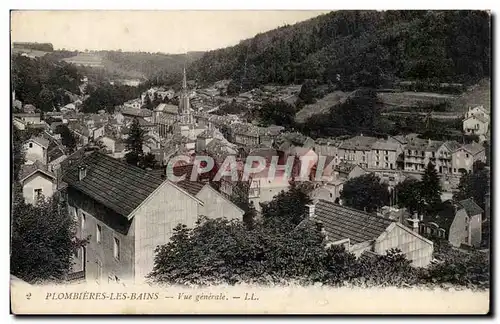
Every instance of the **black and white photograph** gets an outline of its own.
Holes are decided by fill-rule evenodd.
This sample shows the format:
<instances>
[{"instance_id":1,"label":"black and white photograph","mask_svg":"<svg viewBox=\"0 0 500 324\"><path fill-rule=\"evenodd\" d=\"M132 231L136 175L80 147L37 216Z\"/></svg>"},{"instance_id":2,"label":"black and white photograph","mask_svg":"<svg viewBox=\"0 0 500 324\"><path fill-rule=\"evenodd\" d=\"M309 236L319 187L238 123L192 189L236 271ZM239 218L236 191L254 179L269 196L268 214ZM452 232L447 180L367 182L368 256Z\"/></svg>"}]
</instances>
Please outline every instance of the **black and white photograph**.
<instances>
[{"instance_id":1,"label":"black and white photograph","mask_svg":"<svg viewBox=\"0 0 500 324\"><path fill-rule=\"evenodd\" d=\"M11 10L10 15L10 281L11 314L347 314L448 314L486 314L490 311L491 253L492 81L492 12L484 10L366 10L147 10Z\"/></svg>"}]
</instances>

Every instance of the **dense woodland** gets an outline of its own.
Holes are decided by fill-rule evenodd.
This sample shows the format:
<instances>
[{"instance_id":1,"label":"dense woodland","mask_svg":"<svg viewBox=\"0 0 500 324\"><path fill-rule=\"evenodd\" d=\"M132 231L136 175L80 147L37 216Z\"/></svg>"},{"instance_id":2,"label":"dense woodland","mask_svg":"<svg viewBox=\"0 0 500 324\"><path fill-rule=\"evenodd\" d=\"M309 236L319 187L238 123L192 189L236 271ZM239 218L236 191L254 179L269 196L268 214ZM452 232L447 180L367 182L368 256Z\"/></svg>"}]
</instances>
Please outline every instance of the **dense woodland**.
<instances>
[{"instance_id":1,"label":"dense woodland","mask_svg":"<svg viewBox=\"0 0 500 324\"><path fill-rule=\"evenodd\" d=\"M418 80L428 82L453 82L471 84L490 74L490 15L486 12L472 11L337 11L291 26L286 26L258 35L235 46L208 52L190 66L189 77L209 82L232 78L243 91L261 84L274 83L278 84L301 83L307 79L316 79L323 83L334 82L342 89L351 90L362 86L379 87L390 85L397 80Z\"/></svg>"}]
</instances>

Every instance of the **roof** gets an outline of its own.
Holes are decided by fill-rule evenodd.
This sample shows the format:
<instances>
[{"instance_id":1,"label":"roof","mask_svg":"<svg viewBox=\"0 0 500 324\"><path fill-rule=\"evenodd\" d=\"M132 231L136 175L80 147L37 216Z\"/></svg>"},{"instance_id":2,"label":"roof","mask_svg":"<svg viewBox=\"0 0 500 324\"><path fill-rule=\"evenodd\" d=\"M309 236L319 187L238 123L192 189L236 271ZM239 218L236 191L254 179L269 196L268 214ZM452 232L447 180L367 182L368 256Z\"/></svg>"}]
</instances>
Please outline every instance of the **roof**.
<instances>
[{"instance_id":1,"label":"roof","mask_svg":"<svg viewBox=\"0 0 500 324\"><path fill-rule=\"evenodd\" d=\"M407 140L404 136L400 135L396 135L396 136L389 137L389 140L393 140L399 142L401 144L407 144L408 141Z\"/></svg>"},{"instance_id":2,"label":"roof","mask_svg":"<svg viewBox=\"0 0 500 324\"><path fill-rule=\"evenodd\" d=\"M350 173L354 168L359 167L358 165L342 161L336 166L334 168L335 171L343 173Z\"/></svg>"},{"instance_id":3,"label":"roof","mask_svg":"<svg viewBox=\"0 0 500 324\"><path fill-rule=\"evenodd\" d=\"M323 200L319 200L315 208L315 219L322 222L329 241L336 241L344 239L350 239L351 244L355 244L377 239L393 222L392 220L383 218L378 216Z\"/></svg>"},{"instance_id":4,"label":"roof","mask_svg":"<svg viewBox=\"0 0 500 324\"><path fill-rule=\"evenodd\" d=\"M476 204L472 198L469 198L458 202L457 204L459 208L464 208L467 213L469 217L480 214L484 211L483 210L482 208Z\"/></svg>"},{"instance_id":5,"label":"roof","mask_svg":"<svg viewBox=\"0 0 500 324\"><path fill-rule=\"evenodd\" d=\"M98 152L94 152L73 165L64 176L63 179L70 186L83 193L121 215L127 216L131 213L155 190L166 180L153 176L144 170ZM85 178L80 181L78 178L79 174L79 166L86 165L87 169Z\"/></svg>"},{"instance_id":6,"label":"roof","mask_svg":"<svg viewBox=\"0 0 500 324\"><path fill-rule=\"evenodd\" d=\"M486 149L481 145L475 142L472 143L468 144L467 144L463 146L464 149L469 152L473 155L475 155Z\"/></svg>"},{"instance_id":7,"label":"roof","mask_svg":"<svg viewBox=\"0 0 500 324\"><path fill-rule=\"evenodd\" d=\"M125 108L121 110L122 115L134 116L141 117L151 117L152 115L152 111L147 109L143 109Z\"/></svg>"},{"instance_id":8,"label":"roof","mask_svg":"<svg viewBox=\"0 0 500 324\"><path fill-rule=\"evenodd\" d=\"M483 123L488 123L488 120L483 116L479 114L474 114L469 117L465 119L465 121L470 119L473 118L477 119L478 120Z\"/></svg>"},{"instance_id":9,"label":"roof","mask_svg":"<svg viewBox=\"0 0 500 324\"><path fill-rule=\"evenodd\" d=\"M175 184L189 193L194 196L196 196L207 183L205 182L193 181L187 180L183 180L181 181L175 182Z\"/></svg>"},{"instance_id":10,"label":"roof","mask_svg":"<svg viewBox=\"0 0 500 324\"><path fill-rule=\"evenodd\" d=\"M22 165L19 176L20 181L23 181L34 173L37 172L41 172L52 178L55 178L55 176L52 172L48 171L46 166L41 162L37 160L32 164L28 164Z\"/></svg>"},{"instance_id":11,"label":"roof","mask_svg":"<svg viewBox=\"0 0 500 324\"><path fill-rule=\"evenodd\" d=\"M400 145L399 143L383 140L379 140L372 145L372 149L379 150L396 151Z\"/></svg>"},{"instance_id":12,"label":"roof","mask_svg":"<svg viewBox=\"0 0 500 324\"><path fill-rule=\"evenodd\" d=\"M462 145L456 141L448 141L444 143L450 150L452 152L453 152L459 149Z\"/></svg>"},{"instance_id":13,"label":"roof","mask_svg":"<svg viewBox=\"0 0 500 324\"><path fill-rule=\"evenodd\" d=\"M33 137L28 140L29 142L30 140L36 143L45 148L48 148L50 141L44 138L40 137Z\"/></svg>"},{"instance_id":14,"label":"roof","mask_svg":"<svg viewBox=\"0 0 500 324\"><path fill-rule=\"evenodd\" d=\"M162 103L158 105L155 110L158 111L160 111L172 114L178 114L179 110L180 109L176 106L171 104Z\"/></svg>"},{"instance_id":15,"label":"roof","mask_svg":"<svg viewBox=\"0 0 500 324\"><path fill-rule=\"evenodd\" d=\"M153 127L156 125L154 124L149 122L142 118L137 118L139 123L140 127Z\"/></svg>"},{"instance_id":16,"label":"roof","mask_svg":"<svg viewBox=\"0 0 500 324\"><path fill-rule=\"evenodd\" d=\"M354 137L344 141L340 146L339 148L343 149L354 150L371 150L374 143L378 141L378 139L374 137L362 136L356 136Z\"/></svg>"}]
</instances>

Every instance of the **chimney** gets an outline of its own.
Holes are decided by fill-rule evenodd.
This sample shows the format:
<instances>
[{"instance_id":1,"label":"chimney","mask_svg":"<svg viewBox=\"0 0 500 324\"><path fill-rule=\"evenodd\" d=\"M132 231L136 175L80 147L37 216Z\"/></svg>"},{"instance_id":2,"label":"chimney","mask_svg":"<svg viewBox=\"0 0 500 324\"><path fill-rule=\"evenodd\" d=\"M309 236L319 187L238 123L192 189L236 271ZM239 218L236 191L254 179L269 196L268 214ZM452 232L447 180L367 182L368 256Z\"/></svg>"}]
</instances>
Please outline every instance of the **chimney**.
<instances>
[{"instance_id":1,"label":"chimney","mask_svg":"<svg viewBox=\"0 0 500 324\"><path fill-rule=\"evenodd\" d=\"M308 218L310 218L314 217L315 213L315 205L313 204L309 204L305 206L308 208Z\"/></svg>"},{"instance_id":2,"label":"chimney","mask_svg":"<svg viewBox=\"0 0 500 324\"><path fill-rule=\"evenodd\" d=\"M417 233L419 232L419 220L420 222L419 216L417 212L414 212L413 217L411 220L412 224L412 230Z\"/></svg>"},{"instance_id":3,"label":"chimney","mask_svg":"<svg viewBox=\"0 0 500 324\"><path fill-rule=\"evenodd\" d=\"M87 172L87 166L83 165L85 166L80 166L79 169L79 181L83 180L86 176Z\"/></svg>"}]
</instances>

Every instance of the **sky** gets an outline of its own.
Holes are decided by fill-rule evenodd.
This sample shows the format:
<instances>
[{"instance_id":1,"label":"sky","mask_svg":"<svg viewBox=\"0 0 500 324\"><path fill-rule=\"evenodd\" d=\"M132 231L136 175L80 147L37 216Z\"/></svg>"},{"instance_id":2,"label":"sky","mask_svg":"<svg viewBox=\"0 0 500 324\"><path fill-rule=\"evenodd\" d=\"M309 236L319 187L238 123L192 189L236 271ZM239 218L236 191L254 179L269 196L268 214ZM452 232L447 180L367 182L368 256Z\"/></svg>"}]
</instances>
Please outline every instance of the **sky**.
<instances>
[{"instance_id":1,"label":"sky","mask_svg":"<svg viewBox=\"0 0 500 324\"><path fill-rule=\"evenodd\" d=\"M175 54L190 51L203 51L235 45L241 40L252 37L261 32L267 31L286 24L293 24L325 13L328 11L280 11L11 11L11 42L51 42L55 49L82 50L113 50L155 52L161 52Z\"/></svg>"}]
</instances>

